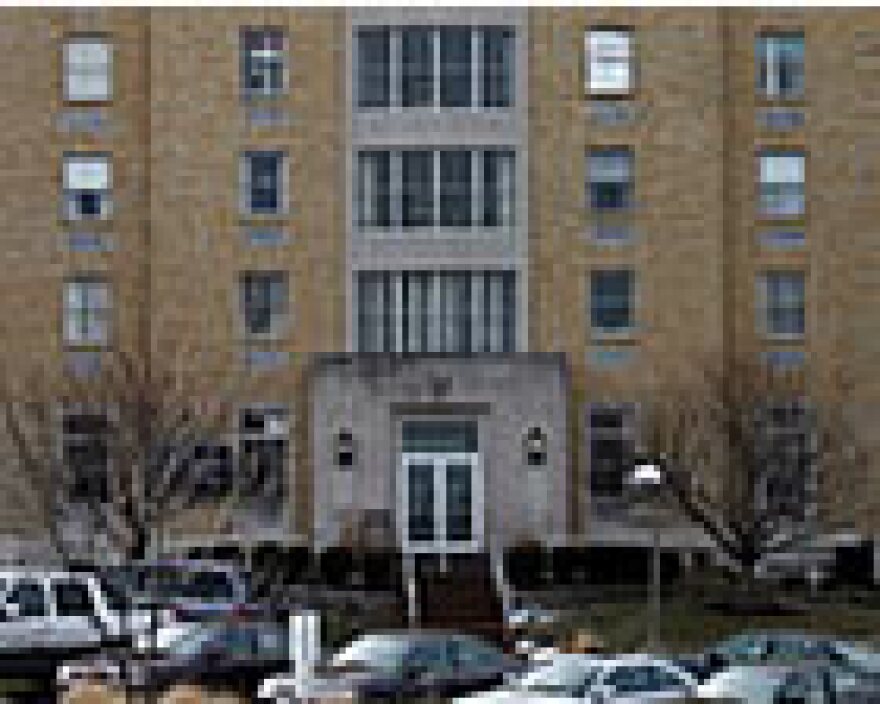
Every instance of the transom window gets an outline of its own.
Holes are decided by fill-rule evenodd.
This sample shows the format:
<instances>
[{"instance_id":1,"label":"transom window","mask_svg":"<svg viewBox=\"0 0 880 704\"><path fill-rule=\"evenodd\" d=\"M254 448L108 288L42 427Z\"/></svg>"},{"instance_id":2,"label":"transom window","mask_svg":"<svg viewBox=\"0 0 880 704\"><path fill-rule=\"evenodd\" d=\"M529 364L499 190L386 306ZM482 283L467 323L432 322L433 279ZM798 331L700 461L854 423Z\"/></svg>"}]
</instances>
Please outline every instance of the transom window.
<instances>
[{"instance_id":1,"label":"transom window","mask_svg":"<svg viewBox=\"0 0 880 704\"><path fill-rule=\"evenodd\" d=\"M630 331L634 326L635 292L635 280L633 271L628 269L592 271L590 285L591 290L590 305L591 326L594 333L613 333Z\"/></svg>"},{"instance_id":2,"label":"transom window","mask_svg":"<svg viewBox=\"0 0 880 704\"><path fill-rule=\"evenodd\" d=\"M805 288L804 273L800 271L786 271L768 271L759 277L759 289L758 294L761 307L760 321L763 334L785 336L803 336L805 329Z\"/></svg>"},{"instance_id":3,"label":"transom window","mask_svg":"<svg viewBox=\"0 0 880 704\"><path fill-rule=\"evenodd\" d=\"M81 36L68 38L63 47L64 99L71 102L106 101L112 97L112 46L105 38Z\"/></svg>"},{"instance_id":4,"label":"transom window","mask_svg":"<svg viewBox=\"0 0 880 704\"><path fill-rule=\"evenodd\" d=\"M362 272L357 275L357 349L361 352L390 352L413 353L436 352L464 353L481 352L508 352L516 349L515 332L515 277L513 272L501 271L446 272L408 271L396 272L380 271L376 272Z\"/></svg>"},{"instance_id":5,"label":"transom window","mask_svg":"<svg viewBox=\"0 0 880 704\"><path fill-rule=\"evenodd\" d=\"M240 282L241 309L245 334L249 336L273 336L281 333L287 314L288 285L287 276L284 272L271 271L267 272L248 272L241 275Z\"/></svg>"},{"instance_id":6,"label":"transom window","mask_svg":"<svg viewBox=\"0 0 880 704\"><path fill-rule=\"evenodd\" d=\"M757 74L756 78L758 94L765 98L794 99L802 97L804 90L804 36L802 32L790 33L763 33L757 37L756 44Z\"/></svg>"},{"instance_id":7,"label":"transom window","mask_svg":"<svg viewBox=\"0 0 880 704\"><path fill-rule=\"evenodd\" d=\"M799 217L805 214L805 154L801 151L786 151L766 150L759 153L759 208L762 215L770 217Z\"/></svg>"},{"instance_id":8,"label":"transom window","mask_svg":"<svg viewBox=\"0 0 880 704\"><path fill-rule=\"evenodd\" d=\"M109 341L111 307L110 302L110 288L107 281L96 277L77 277L65 282L64 305L64 340L69 345L104 345Z\"/></svg>"},{"instance_id":9,"label":"transom window","mask_svg":"<svg viewBox=\"0 0 880 704\"><path fill-rule=\"evenodd\" d=\"M108 154L94 153L68 153L64 155L63 170L63 193L62 216L69 220L98 220L108 218L111 212L111 162Z\"/></svg>"},{"instance_id":10,"label":"transom window","mask_svg":"<svg viewBox=\"0 0 880 704\"><path fill-rule=\"evenodd\" d=\"M286 209L286 154L280 151L250 151L243 154L241 165L241 181L242 209L244 213L252 215L273 215L283 213Z\"/></svg>"},{"instance_id":11,"label":"transom window","mask_svg":"<svg viewBox=\"0 0 880 704\"><path fill-rule=\"evenodd\" d=\"M618 28L595 28L585 34L585 51L587 59L587 93L594 95L612 95L629 94L633 89L633 39L631 30Z\"/></svg>"},{"instance_id":12,"label":"transom window","mask_svg":"<svg viewBox=\"0 0 880 704\"><path fill-rule=\"evenodd\" d=\"M242 60L242 94L247 97L271 97L281 95L286 87L287 58L286 39L283 30L272 28L247 28L241 32Z\"/></svg>"},{"instance_id":13,"label":"transom window","mask_svg":"<svg viewBox=\"0 0 880 704\"><path fill-rule=\"evenodd\" d=\"M512 226L514 221L514 152L507 150L485 149L447 149L441 150L360 151L357 156L356 189L356 225L361 230L444 228L495 228Z\"/></svg>"},{"instance_id":14,"label":"transom window","mask_svg":"<svg viewBox=\"0 0 880 704\"><path fill-rule=\"evenodd\" d=\"M360 109L398 107L407 108L430 107L453 108L509 108L513 101L514 32L511 27L465 26L440 26L374 27L358 29L356 33L356 104Z\"/></svg>"}]
</instances>

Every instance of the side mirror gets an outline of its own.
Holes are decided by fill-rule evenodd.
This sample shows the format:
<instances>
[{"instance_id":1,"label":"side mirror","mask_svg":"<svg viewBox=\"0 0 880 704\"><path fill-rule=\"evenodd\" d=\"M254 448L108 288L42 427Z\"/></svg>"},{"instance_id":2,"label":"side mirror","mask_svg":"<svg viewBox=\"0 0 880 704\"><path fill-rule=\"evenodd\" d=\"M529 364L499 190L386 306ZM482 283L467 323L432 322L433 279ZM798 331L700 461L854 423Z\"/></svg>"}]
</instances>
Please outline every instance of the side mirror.
<instances>
[{"instance_id":1,"label":"side mirror","mask_svg":"<svg viewBox=\"0 0 880 704\"><path fill-rule=\"evenodd\" d=\"M11 602L6 604L4 609L0 609L0 613L3 620L13 620L19 618L21 615L21 609L18 603Z\"/></svg>"}]
</instances>

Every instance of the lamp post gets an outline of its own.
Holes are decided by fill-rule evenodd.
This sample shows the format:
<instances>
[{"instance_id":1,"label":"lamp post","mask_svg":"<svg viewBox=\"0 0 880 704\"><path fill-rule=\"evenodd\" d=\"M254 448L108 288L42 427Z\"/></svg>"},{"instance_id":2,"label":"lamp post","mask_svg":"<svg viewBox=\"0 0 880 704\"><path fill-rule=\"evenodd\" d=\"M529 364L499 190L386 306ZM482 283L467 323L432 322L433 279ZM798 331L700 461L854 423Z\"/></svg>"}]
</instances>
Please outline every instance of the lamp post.
<instances>
[{"instance_id":1,"label":"lamp post","mask_svg":"<svg viewBox=\"0 0 880 704\"><path fill-rule=\"evenodd\" d=\"M654 516L651 524L652 542L650 556L651 589L650 602L650 612L647 625L647 640L653 649L656 645L656 621L660 612L660 603L659 596L661 576L660 545L660 526ZM648 494L657 495L662 490L666 479L665 470L661 460L653 460L643 459L636 462L631 473L626 479L628 487L641 498L646 498Z\"/></svg>"}]
</instances>

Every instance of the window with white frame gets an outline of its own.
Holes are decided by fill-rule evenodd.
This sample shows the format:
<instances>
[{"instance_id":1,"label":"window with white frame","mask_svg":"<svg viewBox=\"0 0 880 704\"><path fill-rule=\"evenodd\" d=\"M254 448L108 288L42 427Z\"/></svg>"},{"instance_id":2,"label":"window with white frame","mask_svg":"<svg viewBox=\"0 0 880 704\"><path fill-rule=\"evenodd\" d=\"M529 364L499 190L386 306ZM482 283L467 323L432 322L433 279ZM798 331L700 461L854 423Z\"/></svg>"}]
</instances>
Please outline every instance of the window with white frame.
<instances>
[{"instance_id":1,"label":"window with white frame","mask_svg":"<svg viewBox=\"0 0 880 704\"><path fill-rule=\"evenodd\" d=\"M63 217L68 220L100 220L110 216L112 207L111 193L112 177L110 155L94 153L66 153L63 159Z\"/></svg>"},{"instance_id":2,"label":"window with white frame","mask_svg":"<svg viewBox=\"0 0 880 704\"><path fill-rule=\"evenodd\" d=\"M590 317L591 327L594 334L618 333L631 331L635 325L635 275L631 269L615 269L613 270L596 270L591 273L590 284Z\"/></svg>"},{"instance_id":3,"label":"window with white frame","mask_svg":"<svg viewBox=\"0 0 880 704\"><path fill-rule=\"evenodd\" d=\"M805 281L804 272L791 270L766 271L759 276L758 291L759 304L761 308L759 319L761 332L765 335L791 337L799 337L805 334Z\"/></svg>"},{"instance_id":4,"label":"window with white frame","mask_svg":"<svg viewBox=\"0 0 880 704\"><path fill-rule=\"evenodd\" d=\"M241 31L242 63L242 94L246 97L274 97L284 93L287 81L287 56L286 37L282 30L275 28L248 28Z\"/></svg>"},{"instance_id":5,"label":"window with white frame","mask_svg":"<svg viewBox=\"0 0 880 704\"><path fill-rule=\"evenodd\" d=\"M514 224L514 154L511 150L475 149L414 150L372 150L358 152L356 160L356 226L361 230L446 228L452 229L505 228Z\"/></svg>"},{"instance_id":6,"label":"window with white frame","mask_svg":"<svg viewBox=\"0 0 880 704\"><path fill-rule=\"evenodd\" d=\"M288 282L286 273L277 271L244 272L239 279L241 312L245 335L252 337L269 337L281 334L287 317L288 305Z\"/></svg>"},{"instance_id":7,"label":"window with white frame","mask_svg":"<svg viewBox=\"0 0 880 704\"><path fill-rule=\"evenodd\" d=\"M433 107L450 108L507 108L513 104L514 44L514 30L508 26L448 26L362 27L355 32L356 84L356 105L362 109L398 107L405 108Z\"/></svg>"},{"instance_id":8,"label":"window with white frame","mask_svg":"<svg viewBox=\"0 0 880 704\"><path fill-rule=\"evenodd\" d=\"M275 215L284 213L286 209L287 180L286 175L286 154L281 151L248 151L243 154L241 165L241 205L244 213L250 215Z\"/></svg>"},{"instance_id":9,"label":"window with white frame","mask_svg":"<svg viewBox=\"0 0 880 704\"><path fill-rule=\"evenodd\" d=\"M634 85L633 54L633 34L631 30L616 28L595 28L587 32L585 38L585 51L587 59L587 93L594 95L624 95L632 92Z\"/></svg>"},{"instance_id":10,"label":"window with white frame","mask_svg":"<svg viewBox=\"0 0 880 704\"><path fill-rule=\"evenodd\" d=\"M64 303L64 341L70 345L105 345L109 341L111 312L110 291L108 282L100 278L88 276L74 278L65 282Z\"/></svg>"},{"instance_id":11,"label":"window with white frame","mask_svg":"<svg viewBox=\"0 0 880 704\"><path fill-rule=\"evenodd\" d=\"M766 150L759 153L759 206L760 214L769 217L799 217L805 214L805 154L800 151L788 151Z\"/></svg>"},{"instance_id":12,"label":"window with white frame","mask_svg":"<svg viewBox=\"0 0 880 704\"><path fill-rule=\"evenodd\" d=\"M804 36L802 32L789 32L787 33L763 33L758 36L756 42L757 76L757 86L759 95L771 99L796 99L803 96L804 86Z\"/></svg>"},{"instance_id":13,"label":"window with white frame","mask_svg":"<svg viewBox=\"0 0 880 704\"><path fill-rule=\"evenodd\" d=\"M64 476L62 480L68 499L75 501L107 501L109 490L109 456L110 426L105 412L68 407L62 410L62 465L64 469Z\"/></svg>"},{"instance_id":14,"label":"window with white frame","mask_svg":"<svg viewBox=\"0 0 880 704\"><path fill-rule=\"evenodd\" d=\"M634 462L636 444L635 439L635 405L630 403L616 404L590 404L587 410L589 471L591 496L596 499L622 498L627 473L631 470Z\"/></svg>"},{"instance_id":15,"label":"window with white frame","mask_svg":"<svg viewBox=\"0 0 880 704\"><path fill-rule=\"evenodd\" d=\"M421 353L444 352L456 353L507 352L516 350L516 289L514 272L504 271L371 271L358 273L356 280L357 310L357 351L362 352L380 352Z\"/></svg>"},{"instance_id":16,"label":"window with white frame","mask_svg":"<svg viewBox=\"0 0 880 704\"><path fill-rule=\"evenodd\" d=\"M239 414L238 425L238 457L239 473L242 483L239 490L244 498L258 498L270 505L280 506L285 496L285 479L288 451L288 413L286 407L263 405L254 405L242 409Z\"/></svg>"},{"instance_id":17,"label":"window with white frame","mask_svg":"<svg viewBox=\"0 0 880 704\"><path fill-rule=\"evenodd\" d=\"M63 46L64 99L71 102L106 101L112 97L112 46L105 38L81 36L68 38Z\"/></svg>"}]
</instances>

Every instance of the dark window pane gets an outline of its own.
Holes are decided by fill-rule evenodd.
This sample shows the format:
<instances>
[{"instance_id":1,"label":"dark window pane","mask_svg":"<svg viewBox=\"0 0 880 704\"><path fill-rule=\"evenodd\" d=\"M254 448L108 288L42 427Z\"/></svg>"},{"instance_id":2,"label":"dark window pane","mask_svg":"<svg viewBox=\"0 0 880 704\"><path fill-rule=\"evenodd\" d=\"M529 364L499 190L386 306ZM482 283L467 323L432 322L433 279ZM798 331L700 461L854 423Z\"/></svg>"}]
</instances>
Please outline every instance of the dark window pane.
<instances>
[{"instance_id":1,"label":"dark window pane","mask_svg":"<svg viewBox=\"0 0 880 704\"><path fill-rule=\"evenodd\" d=\"M387 107L390 103L390 31L385 28L359 31L357 37L357 97L359 107Z\"/></svg>"},{"instance_id":2,"label":"dark window pane","mask_svg":"<svg viewBox=\"0 0 880 704\"><path fill-rule=\"evenodd\" d=\"M247 95L258 95L269 96L281 93L284 86L284 75L286 59L284 51L284 33L280 30L263 29L259 30L244 30L243 35L243 45L242 68L243 92Z\"/></svg>"},{"instance_id":3,"label":"dark window pane","mask_svg":"<svg viewBox=\"0 0 880 704\"><path fill-rule=\"evenodd\" d=\"M482 35L481 102L482 107L509 107L512 103L513 63L513 55L514 33L509 28L484 28Z\"/></svg>"},{"instance_id":4,"label":"dark window pane","mask_svg":"<svg viewBox=\"0 0 880 704\"><path fill-rule=\"evenodd\" d=\"M358 220L359 226L368 228L373 227L386 228L391 226L390 175L390 151L365 151L358 154L358 180L357 184L358 214Z\"/></svg>"},{"instance_id":5,"label":"dark window pane","mask_svg":"<svg viewBox=\"0 0 880 704\"><path fill-rule=\"evenodd\" d=\"M445 27L440 30L440 97L441 105L445 107L465 107L471 105L471 72L472 68L471 47L471 27Z\"/></svg>"},{"instance_id":6,"label":"dark window pane","mask_svg":"<svg viewBox=\"0 0 880 704\"><path fill-rule=\"evenodd\" d=\"M471 158L471 152L467 150L440 151L440 226L457 227L467 227L471 225L472 201Z\"/></svg>"},{"instance_id":7,"label":"dark window pane","mask_svg":"<svg viewBox=\"0 0 880 704\"><path fill-rule=\"evenodd\" d=\"M589 197L591 208L602 211L627 209L631 206L633 186L633 175L632 154L631 150L594 150L590 155L590 160L588 165L590 193Z\"/></svg>"},{"instance_id":8,"label":"dark window pane","mask_svg":"<svg viewBox=\"0 0 880 704\"><path fill-rule=\"evenodd\" d=\"M591 280L591 319L592 327L601 331L625 330L633 325L633 276L631 271L627 270L594 271Z\"/></svg>"},{"instance_id":9,"label":"dark window pane","mask_svg":"<svg viewBox=\"0 0 880 704\"><path fill-rule=\"evenodd\" d=\"M401 30L401 98L403 107L415 107L432 105L434 101L433 66L433 53L432 30L428 28L409 28Z\"/></svg>"},{"instance_id":10,"label":"dark window pane","mask_svg":"<svg viewBox=\"0 0 880 704\"><path fill-rule=\"evenodd\" d=\"M483 153L483 204L482 225L486 227L510 226L513 222L514 194L514 159L513 152L504 150L488 150Z\"/></svg>"},{"instance_id":11,"label":"dark window pane","mask_svg":"<svg viewBox=\"0 0 880 704\"><path fill-rule=\"evenodd\" d=\"M250 211L256 213L275 213L280 209L281 201L281 172L282 154L274 153L252 153L248 155L248 203Z\"/></svg>"},{"instance_id":12,"label":"dark window pane","mask_svg":"<svg viewBox=\"0 0 880 704\"><path fill-rule=\"evenodd\" d=\"M53 586L58 616L90 616L95 613L90 593L87 587L83 584L71 581L62 581Z\"/></svg>"},{"instance_id":13,"label":"dark window pane","mask_svg":"<svg viewBox=\"0 0 880 704\"><path fill-rule=\"evenodd\" d=\"M30 618L48 616L45 594L40 584L33 581L25 580L16 584L7 597L6 603L17 606L17 616L21 618Z\"/></svg>"},{"instance_id":14,"label":"dark window pane","mask_svg":"<svg viewBox=\"0 0 880 704\"><path fill-rule=\"evenodd\" d=\"M433 160L433 151L403 151L402 156L402 223L404 227L421 227L434 225L433 212L434 203L433 194L434 183Z\"/></svg>"}]
</instances>

